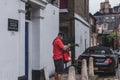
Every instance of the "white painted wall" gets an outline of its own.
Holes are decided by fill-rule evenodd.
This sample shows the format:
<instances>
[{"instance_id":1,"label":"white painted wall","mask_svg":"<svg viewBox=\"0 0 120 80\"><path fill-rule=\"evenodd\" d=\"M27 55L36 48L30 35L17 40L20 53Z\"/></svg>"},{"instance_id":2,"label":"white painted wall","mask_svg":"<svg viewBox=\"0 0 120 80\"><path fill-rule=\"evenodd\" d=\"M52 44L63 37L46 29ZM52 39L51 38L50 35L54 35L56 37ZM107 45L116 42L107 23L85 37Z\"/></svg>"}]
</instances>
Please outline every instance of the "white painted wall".
<instances>
[{"instance_id":1,"label":"white painted wall","mask_svg":"<svg viewBox=\"0 0 120 80\"><path fill-rule=\"evenodd\" d=\"M18 40L19 42L17 46L18 46L19 49L18 62L19 60L18 64L18 69L19 67L18 71L19 69L19 75L18 76L20 77L25 75L25 13L21 12L19 14L19 36ZM24 2L20 2L19 5L19 7L20 5L19 10L21 10L25 11L25 3Z\"/></svg>"},{"instance_id":2,"label":"white painted wall","mask_svg":"<svg viewBox=\"0 0 120 80\"><path fill-rule=\"evenodd\" d=\"M0 11L1 9L0 18L0 38L1 36L0 43L0 80L18 80L18 77L26 75L25 74L25 12L24 14L25 8L25 3L20 0L2 0L0 3ZM30 49L29 54L29 60L30 64L29 62L30 73L32 69L37 70L39 70L46 66L47 69L49 74L52 74L54 71L54 65L52 57L53 53L52 52L52 42L53 40L57 35L59 31L59 8L56 7L50 4L48 4L45 9L40 9L40 8L35 11L35 8L34 10L33 17L34 17L30 23L29 21L30 26L29 27L31 32L29 34L30 39L29 41L31 42L29 48ZM18 32L16 32L8 31L8 18L19 20L19 28ZM22 10L24 12L18 12ZM37 17L35 18L34 15L39 17ZM31 77L30 75L29 77ZM44 18L41 18L42 17Z\"/></svg>"},{"instance_id":3,"label":"white painted wall","mask_svg":"<svg viewBox=\"0 0 120 80\"><path fill-rule=\"evenodd\" d=\"M50 4L49 3L46 7L45 11L43 13L45 17L44 18L44 22L41 22L40 33L40 69L43 69L41 68L46 67L46 70L47 68L49 74L55 73L54 72L54 67L53 58L52 60L53 52L52 54L53 48L52 43L54 39L57 35L59 31L59 8L54 6Z\"/></svg>"},{"instance_id":4,"label":"white painted wall","mask_svg":"<svg viewBox=\"0 0 120 80\"><path fill-rule=\"evenodd\" d=\"M24 11L24 3L19 0L1 0L0 3L0 12L1 10L0 15L0 38L1 36L0 41L0 80L18 80L18 76L23 76L24 74L24 55L23 57L24 53L23 53L24 51L24 35L23 37L24 33L24 24L23 23L25 19L24 16L25 16L24 13L19 13L18 9L23 9ZM8 31L8 18L19 20L19 27L18 25L19 29L18 32L16 32ZM22 18L22 22L21 20ZM21 28L22 26L23 28Z\"/></svg>"},{"instance_id":5,"label":"white painted wall","mask_svg":"<svg viewBox=\"0 0 120 80\"><path fill-rule=\"evenodd\" d=\"M35 70L40 70L40 18L38 18L40 15L40 8L33 8L32 13L32 17L33 15L32 20L32 46L31 44L32 48L32 54L31 52L32 55L32 59L31 57L32 61L32 65L31 65L34 71Z\"/></svg>"},{"instance_id":6,"label":"white painted wall","mask_svg":"<svg viewBox=\"0 0 120 80\"><path fill-rule=\"evenodd\" d=\"M53 74L54 72L54 65L52 57L53 55L52 50L53 52L52 48L53 50L52 43L53 39L56 37L59 31L59 8L54 6L50 4L47 4L46 8L44 9L42 9L38 8L33 10L32 28L32 69L35 70L39 70L44 68L45 66L46 68L46 69L49 74Z\"/></svg>"},{"instance_id":7,"label":"white painted wall","mask_svg":"<svg viewBox=\"0 0 120 80\"><path fill-rule=\"evenodd\" d=\"M82 19L82 17L80 17L79 15L75 14L75 18L79 19L79 20L77 20L75 19L75 43L79 44L79 47L77 47L75 48L75 53L76 55L75 55L75 59L77 59L79 55L82 54L82 53L85 50L85 39L86 39L86 48L89 47L89 43L90 43L89 36L90 34L89 34L89 27L88 28L89 24L85 20ZM83 21L81 22L81 21ZM79 21L80 20L80 21ZM82 22L83 22L83 23ZM86 24L86 25L85 25ZM87 25L88 25L88 26Z\"/></svg>"}]
</instances>

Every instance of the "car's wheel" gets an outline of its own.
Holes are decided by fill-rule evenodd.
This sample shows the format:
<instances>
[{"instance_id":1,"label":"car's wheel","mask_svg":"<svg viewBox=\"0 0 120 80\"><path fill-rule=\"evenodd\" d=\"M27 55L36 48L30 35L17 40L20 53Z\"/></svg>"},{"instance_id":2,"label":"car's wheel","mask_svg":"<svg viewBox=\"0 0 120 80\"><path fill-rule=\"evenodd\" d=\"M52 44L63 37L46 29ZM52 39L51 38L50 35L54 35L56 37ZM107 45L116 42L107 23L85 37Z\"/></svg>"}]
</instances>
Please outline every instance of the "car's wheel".
<instances>
[{"instance_id":1,"label":"car's wheel","mask_svg":"<svg viewBox=\"0 0 120 80\"><path fill-rule=\"evenodd\" d=\"M112 74L115 76L116 75L116 71L115 70Z\"/></svg>"},{"instance_id":2,"label":"car's wheel","mask_svg":"<svg viewBox=\"0 0 120 80\"><path fill-rule=\"evenodd\" d=\"M113 76L114 75L115 77L116 73L116 70L115 68L113 72L111 72Z\"/></svg>"}]
</instances>

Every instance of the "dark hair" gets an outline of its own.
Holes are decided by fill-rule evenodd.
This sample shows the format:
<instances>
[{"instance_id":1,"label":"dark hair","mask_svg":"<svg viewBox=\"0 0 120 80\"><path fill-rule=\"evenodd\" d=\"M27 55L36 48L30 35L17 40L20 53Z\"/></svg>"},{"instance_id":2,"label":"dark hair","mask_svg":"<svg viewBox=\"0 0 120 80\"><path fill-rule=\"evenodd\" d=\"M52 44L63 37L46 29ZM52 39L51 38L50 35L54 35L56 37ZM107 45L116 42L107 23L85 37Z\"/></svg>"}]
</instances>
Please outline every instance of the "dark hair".
<instances>
[{"instance_id":1,"label":"dark hair","mask_svg":"<svg viewBox=\"0 0 120 80\"><path fill-rule=\"evenodd\" d=\"M64 33L63 32L59 32L58 35L59 37L59 35L64 36Z\"/></svg>"}]
</instances>

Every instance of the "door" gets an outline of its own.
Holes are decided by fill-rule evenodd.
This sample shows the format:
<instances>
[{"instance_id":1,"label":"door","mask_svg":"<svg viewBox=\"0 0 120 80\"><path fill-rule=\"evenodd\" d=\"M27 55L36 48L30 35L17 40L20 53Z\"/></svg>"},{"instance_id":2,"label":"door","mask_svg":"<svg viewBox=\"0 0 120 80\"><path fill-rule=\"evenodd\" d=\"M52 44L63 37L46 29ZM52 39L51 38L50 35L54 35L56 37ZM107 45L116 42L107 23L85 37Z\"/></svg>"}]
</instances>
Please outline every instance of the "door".
<instances>
[{"instance_id":1,"label":"door","mask_svg":"<svg viewBox=\"0 0 120 80\"><path fill-rule=\"evenodd\" d=\"M29 63L28 65L29 61L29 56L28 58L29 54L29 51L28 53L29 49L29 28L28 30L29 23L27 22L25 22L25 74L26 80L28 80L28 75L29 65L28 67Z\"/></svg>"}]
</instances>

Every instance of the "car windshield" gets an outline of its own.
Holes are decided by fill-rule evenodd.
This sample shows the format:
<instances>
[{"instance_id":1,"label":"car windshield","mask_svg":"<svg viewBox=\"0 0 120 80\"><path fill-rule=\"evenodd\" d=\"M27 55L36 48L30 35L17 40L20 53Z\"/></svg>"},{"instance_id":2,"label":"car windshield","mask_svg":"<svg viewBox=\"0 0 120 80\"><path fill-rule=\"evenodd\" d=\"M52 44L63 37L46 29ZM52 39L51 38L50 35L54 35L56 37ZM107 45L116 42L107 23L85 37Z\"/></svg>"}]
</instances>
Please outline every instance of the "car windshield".
<instances>
[{"instance_id":1,"label":"car windshield","mask_svg":"<svg viewBox=\"0 0 120 80\"><path fill-rule=\"evenodd\" d=\"M119 48L118 50L117 48L116 52L120 52Z\"/></svg>"},{"instance_id":2,"label":"car windshield","mask_svg":"<svg viewBox=\"0 0 120 80\"><path fill-rule=\"evenodd\" d=\"M106 50L100 49L88 49L84 52L86 53L91 54L108 54Z\"/></svg>"}]
</instances>

